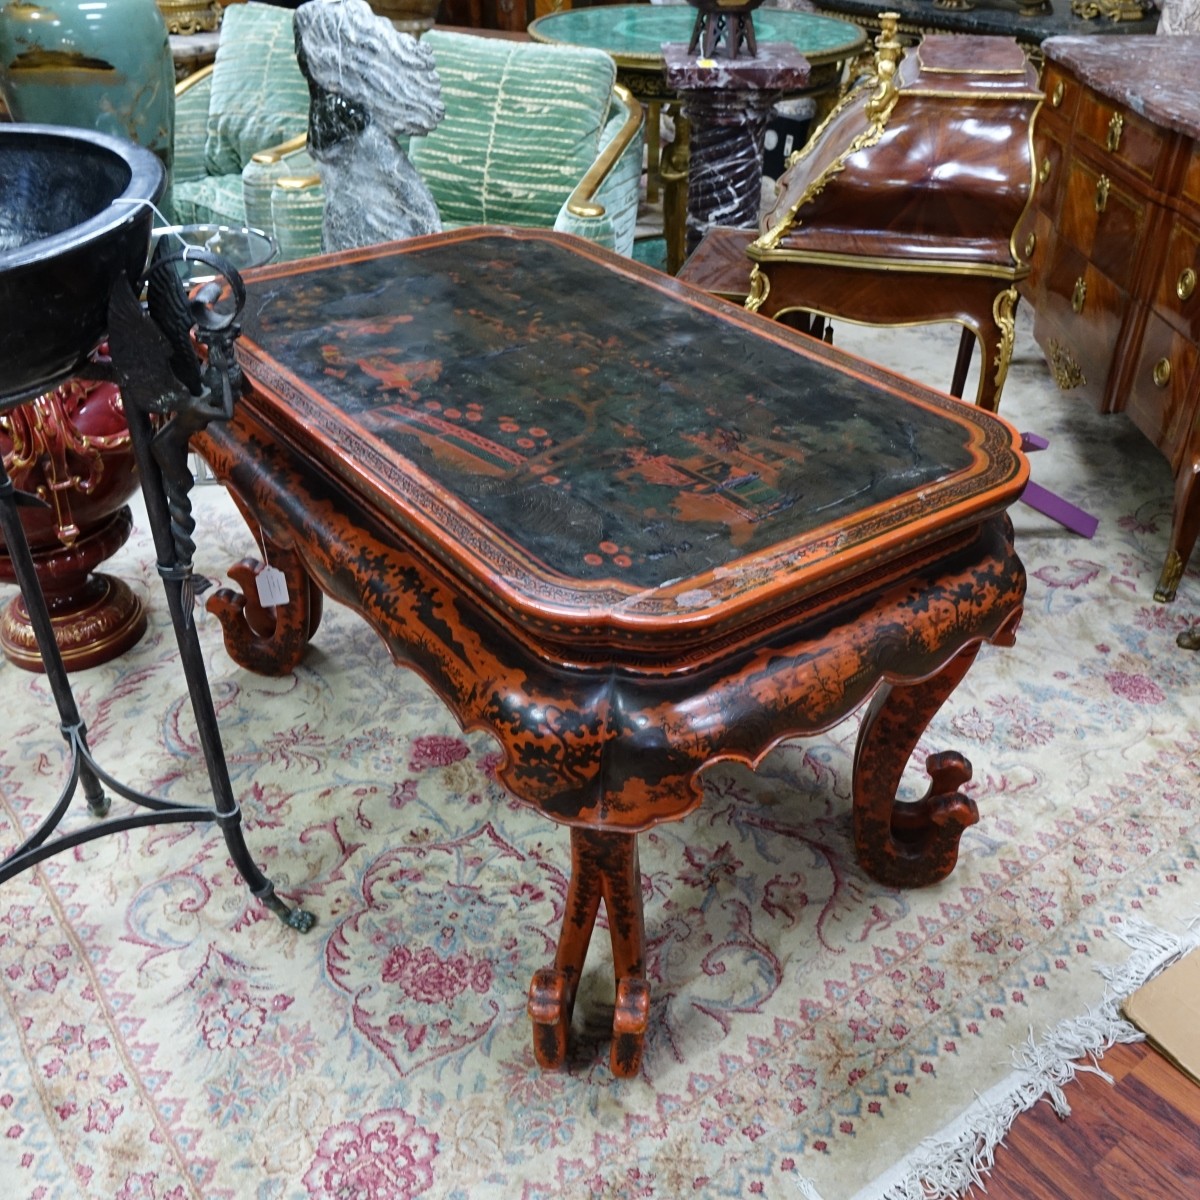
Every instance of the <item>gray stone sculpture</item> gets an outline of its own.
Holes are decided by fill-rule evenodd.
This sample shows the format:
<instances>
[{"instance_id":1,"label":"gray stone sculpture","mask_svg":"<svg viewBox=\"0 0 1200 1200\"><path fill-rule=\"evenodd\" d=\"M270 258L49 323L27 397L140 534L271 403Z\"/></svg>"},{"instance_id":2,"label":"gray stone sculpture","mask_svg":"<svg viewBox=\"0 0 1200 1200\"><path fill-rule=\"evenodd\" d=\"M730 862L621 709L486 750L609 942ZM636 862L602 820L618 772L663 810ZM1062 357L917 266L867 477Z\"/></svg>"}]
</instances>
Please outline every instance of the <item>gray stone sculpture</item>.
<instances>
[{"instance_id":1,"label":"gray stone sculpture","mask_svg":"<svg viewBox=\"0 0 1200 1200\"><path fill-rule=\"evenodd\" d=\"M294 24L298 62L311 90L308 149L316 161L326 195L321 246L328 252L440 231L441 223L435 200L396 141L397 136L429 133L445 115L432 53L411 36L397 31L387 19L375 15L365 0L309 0L296 9Z\"/></svg>"}]
</instances>

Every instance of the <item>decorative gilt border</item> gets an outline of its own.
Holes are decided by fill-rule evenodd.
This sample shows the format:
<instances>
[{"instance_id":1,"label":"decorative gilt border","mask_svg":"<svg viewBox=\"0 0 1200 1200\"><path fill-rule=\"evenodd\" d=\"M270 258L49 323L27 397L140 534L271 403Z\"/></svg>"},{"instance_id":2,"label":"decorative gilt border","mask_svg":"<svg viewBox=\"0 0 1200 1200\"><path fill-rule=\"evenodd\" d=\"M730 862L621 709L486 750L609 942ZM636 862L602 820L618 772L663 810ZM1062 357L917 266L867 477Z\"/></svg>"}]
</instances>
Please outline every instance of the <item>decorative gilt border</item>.
<instances>
[{"instance_id":1,"label":"decorative gilt border","mask_svg":"<svg viewBox=\"0 0 1200 1200\"><path fill-rule=\"evenodd\" d=\"M876 41L875 76L850 92L833 110L810 139L807 145L789 165L804 160L821 141L821 135L833 119L863 100L864 91L872 89L863 106L868 125L809 185L780 221L752 243L748 251L774 251L783 238L799 224L798 212L820 194L829 182L845 169L848 159L860 151L876 144L882 137L899 96L898 67L904 56L904 48L896 35L899 14L885 13L881 15L882 30Z\"/></svg>"}]
</instances>

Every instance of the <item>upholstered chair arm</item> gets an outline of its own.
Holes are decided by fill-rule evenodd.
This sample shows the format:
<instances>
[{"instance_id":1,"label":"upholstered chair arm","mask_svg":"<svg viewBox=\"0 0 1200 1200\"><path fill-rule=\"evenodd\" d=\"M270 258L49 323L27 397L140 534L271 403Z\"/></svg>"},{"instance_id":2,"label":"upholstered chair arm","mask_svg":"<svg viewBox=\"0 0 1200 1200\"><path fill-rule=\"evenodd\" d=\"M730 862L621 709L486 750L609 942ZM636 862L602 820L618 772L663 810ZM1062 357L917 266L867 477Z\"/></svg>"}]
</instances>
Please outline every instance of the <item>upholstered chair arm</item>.
<instances>
[{"instance_id":1,"label":"upholstered chair arm","mask_svg":"<svg viewBox=\"0 0 1200 1200\"><path fill-rule=\"evenodd\" d=\"M177 83L175 92L174 158L172 168L172 183L178 183L202 179L206 176L205 151L213 68L212 63Z\"/></svg>"},{"instance_id":2,"label":"upholstered chair arm","mask_svg":"<svg viewBox=\"0 0 1200 1200\"><path fill-rule=\"evenodd\" d=\"M277 164L262 164L264 169L269 167L276 171L269 192L269 230L277 243L277 261L287 261L320 253L324 203L324 192L314 162L304 149L286 156Z\"/></svg>"},{"instance_id":3,"label":"upholstered chair arm","mask_svg":"<svg viewBox=\"0 0 1200 1200\"><path fill-rule=\"evenodd\" d=\"M307 140L307 133L302 133L276 146L255 153L252 157L252 162L261 165L273 165L305 148Z\"/></svg>"},{"instance_id":4,"label":"upholstered chair arm","mask_svg":"<svg viewBox=\"0 0 1200 1200\"><path fill-rule=\"evenodd\" d=\"M602 134L598 156L564 204L554 225L556 231L577 234L628 256L632 254L643 156L644 114L642 107L623 86L616 85L609 119Z\"/></svg>"},{"instance_id":5,"label":"upholstered chair arm","mask_svg":"<svg viewBox=\"0 0 1200 1200\"><path fill-rule=\"evenodd\" d=\"M301 134L271 148L255 153L243 169L241 175L247 225L273 234L272 193L279 179L315 176L315 167L306 150L306 135Z\"/></svg>"}]
</instances>

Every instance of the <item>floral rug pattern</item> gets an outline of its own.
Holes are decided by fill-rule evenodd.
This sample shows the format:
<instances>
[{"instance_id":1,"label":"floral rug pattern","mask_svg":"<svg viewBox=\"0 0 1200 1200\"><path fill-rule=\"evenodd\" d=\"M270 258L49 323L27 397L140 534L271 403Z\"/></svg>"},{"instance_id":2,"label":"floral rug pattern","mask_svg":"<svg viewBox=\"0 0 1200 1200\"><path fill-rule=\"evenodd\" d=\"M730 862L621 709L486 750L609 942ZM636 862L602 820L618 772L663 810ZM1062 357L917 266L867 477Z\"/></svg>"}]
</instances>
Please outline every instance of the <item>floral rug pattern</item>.
<instances>
[{"instance_id":1,"label":"floral rug pattern","mask_svg":"<svg viewBox=\"0 0 1200 1200\"><path fill-rule=\"evenodd\" d=\"M938 887L903 893L872 883L856 866L849 833L849 775L857 722L775 749L758 769L712 769L700 810L640 838L653 1010L641 1077L616 1081L607 1066L612 957L598 928L577 1004L570 1070L546 1074L534 1066L525 1001L532 970L552 960L567 885L568 834L511 801L493 779L498 755L486 735L463 735L426 685L392 665L380 641L352 613L329 607L308 659L290 678L260 679L233 666L210 619L200 629L232 778L252 851L282 893L318 916L302 937L262 911L241 885L215 829L174 824L98 839L0 887L0 1177L13 1200L405 1200L409 1197L613 1200L813 1195L848 1200L1012 1069L1012 1047L1095 1003L1104 986L1096 968L1128 957L1119 929L1140 918L1179 931L1200 907L1200 656L1177 649L1174 635L1200 619L1200 575L1191 570L1171 606L1152 601L1169 528L1172 484L1167 463L1129 423L1057 392L1024 324L1001 413L1051 442L1031 460L1035 479L1101 518L1094 540L1079 539L1023 504L1012 510L1030 593L1015 649L985 649L916 754L955 747L972 759L981 822L964 836L958 869ZM174 799L207 801L206 777L141 512L133 540L106 567L139 590L152 614L148 637L120 660L72 677L97 760L124 782ZM62 781L63 745L44 678L0 665L6 732L0 744L1 843L45 813ZM837 342L943 386L958 342L952 330L894 333L837 327ZM216 581L253 543L221 488L198 487L197 569Z\"/></svg>"}]
</instances>

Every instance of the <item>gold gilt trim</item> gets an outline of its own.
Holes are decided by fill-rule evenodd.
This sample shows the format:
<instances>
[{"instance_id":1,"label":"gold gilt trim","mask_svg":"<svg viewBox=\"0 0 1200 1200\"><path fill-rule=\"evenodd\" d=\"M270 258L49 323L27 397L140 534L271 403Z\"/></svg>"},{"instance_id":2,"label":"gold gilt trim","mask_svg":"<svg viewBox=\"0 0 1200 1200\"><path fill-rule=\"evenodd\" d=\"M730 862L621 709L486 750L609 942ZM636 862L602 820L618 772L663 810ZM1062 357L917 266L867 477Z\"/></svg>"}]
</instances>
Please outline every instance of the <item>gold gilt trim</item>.
<instances>
[{"instance_id":1,"label":"gold gilt trim","mask_svg":"<svg viewBox=\"0 0 1200 1200\"><path fill-rule=\"evenodd\" d=\"M305 148L307 141L307 133L301 133L284 142L270 148L255 153L251 158L254 163L262 165L273 165L279 162L285 157Z\"/></svg>"},{"instance_id":2,"label":"gold gilt trim","mask_svg":"<svg viewBox=\"0 0 1200 1200\"><path fill-rule=\"evenodd\" d=\"M752 243L750 249L774 250L785 235L798 225L797 217L798 211L820 194L831 180L844 169L849 158L861 150L877 144L886 130L887 122L899 96L899 87L895 77L905 49L897 37L898 13L881 13L882 30L876 41L875 77L848 94L811 138L805 150L793 162L800 161L820 140L819 135L835 116L860 99L864 90L873 87L873 92L866 100L864 111L869 124L809 185L796 203L791 206L780 221Z\"/></svg>"},{"instance_id":3,"label":"gold gilt trim","mask_svg":"<svg viewBox=\"0 0 1200 1200\"><path fill-rule=\"evenodd\" d=\"M1149 6L1138 0L1072 0L1071 8L1072 14L1083 19L1089 20L1099 17L1114 21L1141 21L1149 10Z\"/></svg>"},{"instance_id":4,"label":"gold gilt trim","mask_svg":"<svg viewBox=\"0 0 1200 1200\"><path fill-rule=\"evenodd\" d=\"M1160 579L1154 593L1154 600L1161 603L1168 602L1174 599L1186 565L1177 549L1172 548L1168 553Z\"/></svg>"},{"instance_id":5,"label":"gold gilt trim","mask_svg":"<svg viewBox=\"0 0 1200 1200\"><path fill-rule=\"evenodd\" d=\"M1050 339L1047 346L1050 356L1050 365L1055 382L1060 390L1066 391L1086 384L1086 380L1079 364L1070 349L1054 339Z\"/></svg>"},{"instance_id":6,"label":"gold gilt trim","mask_svg":"<svg viewBox=\"0 0 1200 1200\"><path fill-rule=\"evenodd\" d=\"M641 105L623 85L615 84L613 89L626 108L627 117L621 129L600 154L571 194L567 203L568 212L579 219L597 219L605 215L605 207L595 199L597 193L615 166L618 160L637 135L644 122L644 113Z\"/></svg>"},{"instance_id":7,"label":"gold gilt trim","mask_svg":"<svg viewBox=\"0 0 1200 1200\"><path fill-rule=\"evenodd\" d=\"M888 258L880 256L854 255L837 252L812 251L787 247L764 252L761 238L747 246L747 254L753 261L827 266L883 273L993 278L1013 282L1023 279L1030 273L1029 264L1021 262L1008 266L998 263L966 263L951 259Z\"/></svg>"},{"instance_id":8,"label":"gold gilt trim","mask_svg":"<svg viewBox=\"0 0 1200 1200\"><path fill-rule=\"evenodd\" d=\"M744 303L745 309L751 312L758 312L769 295L770 287L770 281L756 263L751 271L749 292Z\"/></svg>"},{"instance_id":9,"label":"gold gilt trim","mask_svg":"<svg viewBox=\"0 0 1200 1200\"><path fill-rule=\"evenodd\" d=\"M175 96L178 98L213 75L216 63L209 63L186 77L174 86Z\"/></svg>"},{"instance_id":10,"label":"gold gilt trim","mask_svg":"<svg viewBox=\"0 0 1200 1200\"><path fill-rule=\"evenodd\" d=\"M1029 265L1037 239L1032 232L1026 243L1023 255L1018 248L1018 233L1026 223L1027 216L1035 204L1040 171L1037 160L1035 132L1038 117L1045 98L1040 96L1030 116L1026 132L1026 142L1029 166L1029 186L1026 191L1025 202L1020 216L1014 225L1010 240L1010 249L1013 259L1024 266L1025 271L1031 269Z\"/></svg>"},{"instance_id":11,"label":"gold gilt trim","mask_svg":"<svg viewBox=\"0 0 1200 1200\"><path fill-rule=\"evenodd\" d=\"M995 392L998 396L1003 388L1011 361L1015 339L1015 313L1018 297L1017 290L1013 287L997 295L993 303L993 318L1001 333L994 379Z\"/></svg>"},{"instance_id":12,"label":"gold gilt trim","mask_svg":"<svg viewBox=\"0 0 1200 1200\"><path fill-rule=\"evenodd\" d=\"M1015 90L981 92L977 90L967 90L957 91L945 89L916 88L906 87L905 96L939 99L960 99L981 102L1008 100L1040 100L1043 94L1027 87Z\"/></svg>"},{"instance_id":13,"label":"gold gilt trim","mask_svg":"<svg viewBox=\"0 0 1200 1200\"><path fill-rule=\"evenodd\" d=\"M1025 66L1001 69L982 69L974 67L954 68L942 66L932 66L924 62L918 46L917 55L918 61L922 63L923 73L937 75L1009 76L1023 76L1025 72Z\"/></svg>"}]
</instances>

